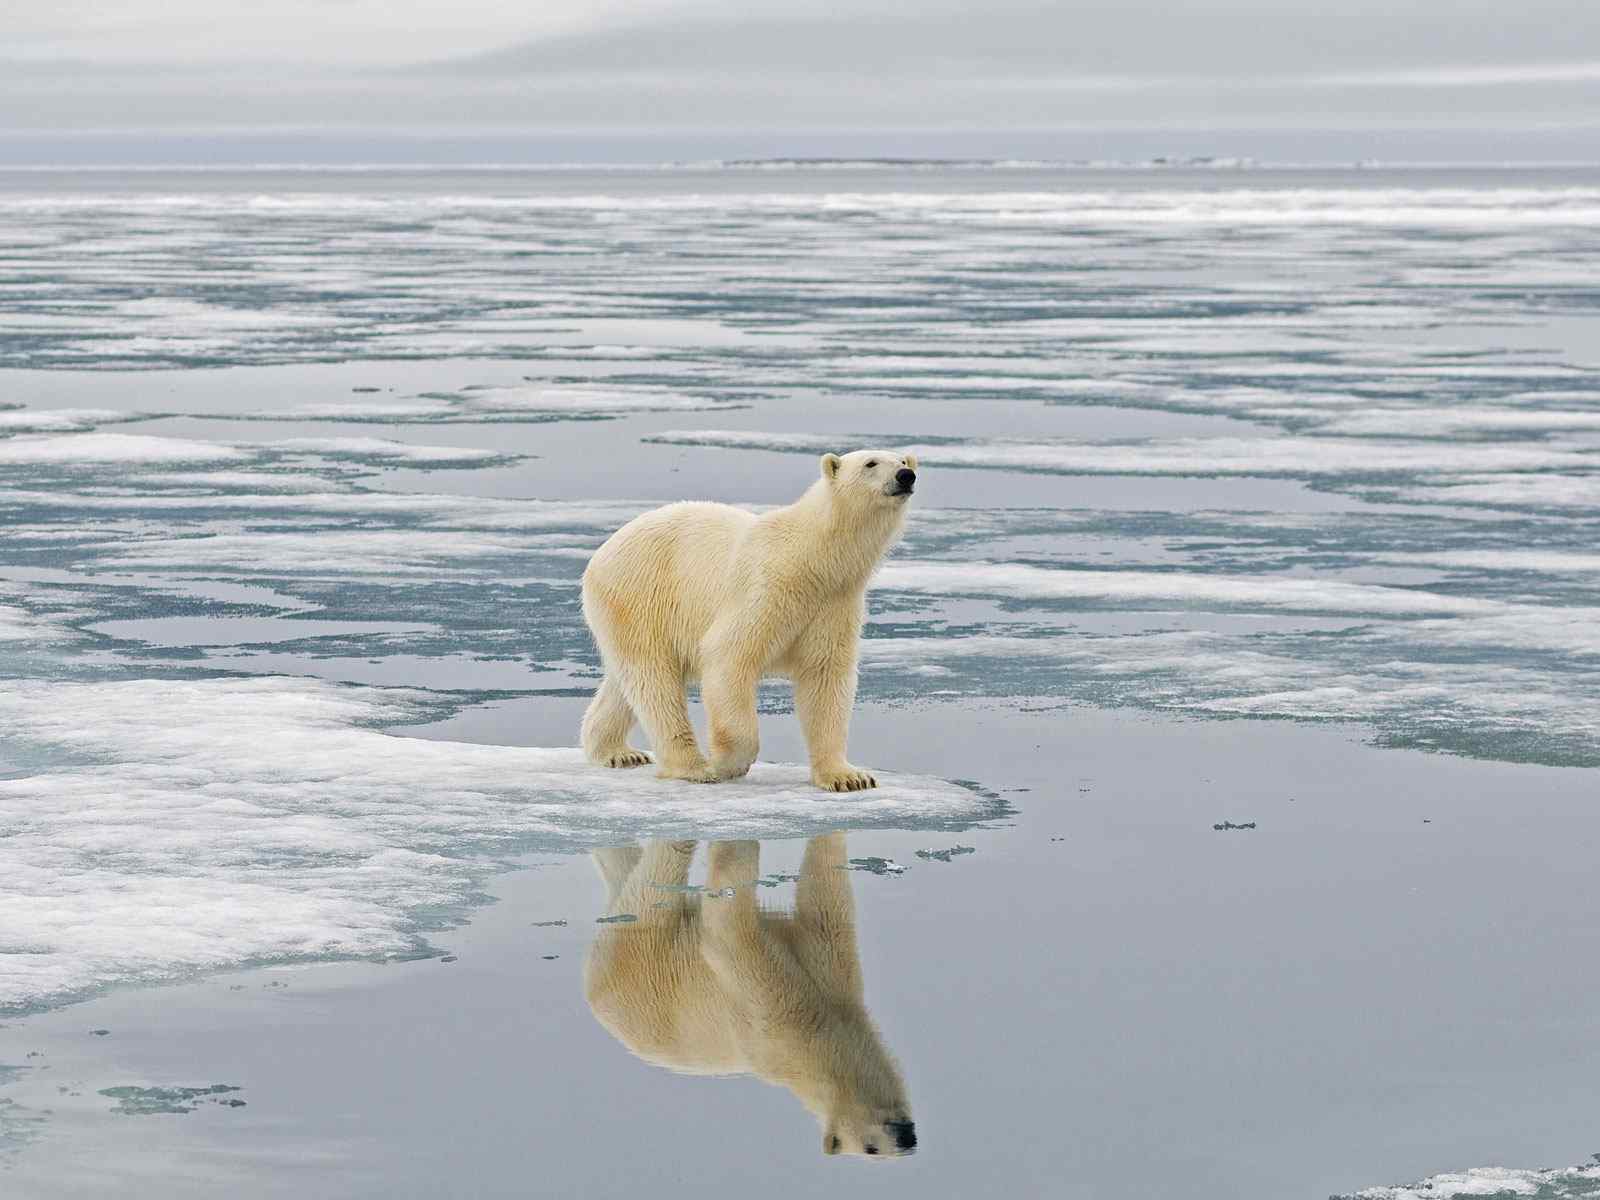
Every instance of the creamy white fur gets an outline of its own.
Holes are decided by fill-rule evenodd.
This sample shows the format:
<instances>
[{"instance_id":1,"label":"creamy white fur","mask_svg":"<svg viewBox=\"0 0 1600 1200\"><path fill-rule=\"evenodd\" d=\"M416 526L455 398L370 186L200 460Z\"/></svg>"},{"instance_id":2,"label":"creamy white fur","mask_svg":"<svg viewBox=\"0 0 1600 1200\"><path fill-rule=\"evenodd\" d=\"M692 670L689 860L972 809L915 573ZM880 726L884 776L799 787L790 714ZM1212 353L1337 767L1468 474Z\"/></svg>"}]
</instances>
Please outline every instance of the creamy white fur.
<instances>
[{"instance_id":1,"label":"creamy white fur","mask_svg":"<svg viewBox=\"0 0 1600 1200\"><path fill-rule=\"evenodd\" d=\"M587 1000L597 1020L636 1055L654 1064L691 1074L722 1075L750 1073L789 1090L816 1116L823 1130L822 1152L898 1156L914 1150L916 1139L903 1079L864 1006L845 835L836 833L814 838L806 846L793 913L763 910L756 901L760 845L754 841L712 842L704 896L684 891L696 843L663 841L595 852L594 860L609 889L608 913L636 915L636 922L606 926L596 939L584 968Z\"/></svg>"},{"instance_id":2,"label":"creamy white fur","mask_svg":"<svg viewBox=\"0 0 1600 1200\"><path fill-rule=\"evenodd\" d=\"M897 471L917 469L915 457L882 450L861 450L842 456L822 455L820 477L794 504L758 515L720 503L677 503L645 513L622 527L596 551L583 576L583 609L607 673L583 720L582 743L591 760L618 768L644 765L650 758L626 742L635 720L644 725L660 760L660 776L708 782L744 776L758 753L756 690L762 677L786 677L794 681L796 708L806 735L813 783L828 790L849 791L876 786L873 776L846 761L848 727L856 689L857 653L869 576L903 529L908 495L897 482ZM698 679L709 718L709 755L702 753L689 720L685 686Z\"/></svg>"}]
</instances>

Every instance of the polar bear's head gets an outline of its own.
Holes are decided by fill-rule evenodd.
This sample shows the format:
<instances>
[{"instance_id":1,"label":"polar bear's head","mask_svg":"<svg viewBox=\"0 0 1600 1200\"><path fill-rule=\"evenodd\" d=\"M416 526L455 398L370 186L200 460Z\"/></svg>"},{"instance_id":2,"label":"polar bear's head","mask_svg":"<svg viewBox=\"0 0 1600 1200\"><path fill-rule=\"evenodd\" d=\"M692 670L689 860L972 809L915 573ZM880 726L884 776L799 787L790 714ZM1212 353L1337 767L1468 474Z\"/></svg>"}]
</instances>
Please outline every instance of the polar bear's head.
<instances>
[{"instance_id":1,"label":"polar bear's head","mask_svg":"<svg viewBox=\"0 0 1600 1200\"><path fill-rule=\"evenodd\" d=\"M918 1142L905 1086L898 1064L863 1008L833 1010L806 1068L807 1081L794 1089L822 1126L822 1150L825 1155L848 1154L892 1158L913 1154Z\"/></svg>"},{"instance_id":2,"label":"polar bear's head","mask_svg":"<svg viewBox=\"0 0 1600 1200\"><path fill-rule=\"evenodd\" d=\"M868 503L877 502L902 507L913 492L917 476L917 460L915 455L888 450L867 449L854 451L842 456L830 453L821 456L821 477L836 495Z\"/></svg>"}]
</instances>

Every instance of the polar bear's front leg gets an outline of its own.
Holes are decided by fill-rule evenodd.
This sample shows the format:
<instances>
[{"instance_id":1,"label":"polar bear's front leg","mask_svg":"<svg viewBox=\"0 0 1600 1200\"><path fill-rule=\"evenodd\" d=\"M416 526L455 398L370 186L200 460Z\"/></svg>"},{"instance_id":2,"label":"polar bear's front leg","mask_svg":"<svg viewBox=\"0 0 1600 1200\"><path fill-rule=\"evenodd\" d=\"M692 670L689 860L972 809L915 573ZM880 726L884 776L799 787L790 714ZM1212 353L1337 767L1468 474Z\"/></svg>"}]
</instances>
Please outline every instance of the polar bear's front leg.
<instances>
[{"instance_id":1,"label":"polar bear's front leg","mask_svg":"<svg viewBox=\"0 0 1600 1200\"><path fill-rule=\"evenodd\" d=\"M817 787L838 792L861 790L877 787L874 775L849 763L846 757L849 726L857 684L857 643L860 625L858 621L820 623L811 631L796 657L794 670L795 706L807 742L811 766L811 780Z\"/></svg>"},{"instance_id":2,"label":"polar bear's front leg","mask_svg":"<svg viewBox=\"0 0 1600 1200\"><path fill-rule=\"evenodd\" d=\"M701 694L708 718L708 756L713 773L720 780L745 776L760 751L756 693L773 644L772 613L764 611L759 597L741 611L732 612L712 626L701 642Z\"/></svg>"},{"instance_id":3,"label":"polar bear's front leg","mask_svg":"<svg viewBox=\"0 0 1600 1200\"><path fill-rule=\"evenodd\" d=\"M718 779L734 779L746 775L759 753L759 735L756 694L760 675L734 663L717 665L704 672L701 690L709 722L709 753L711 769Z\"/></svg>"}]
</instances>

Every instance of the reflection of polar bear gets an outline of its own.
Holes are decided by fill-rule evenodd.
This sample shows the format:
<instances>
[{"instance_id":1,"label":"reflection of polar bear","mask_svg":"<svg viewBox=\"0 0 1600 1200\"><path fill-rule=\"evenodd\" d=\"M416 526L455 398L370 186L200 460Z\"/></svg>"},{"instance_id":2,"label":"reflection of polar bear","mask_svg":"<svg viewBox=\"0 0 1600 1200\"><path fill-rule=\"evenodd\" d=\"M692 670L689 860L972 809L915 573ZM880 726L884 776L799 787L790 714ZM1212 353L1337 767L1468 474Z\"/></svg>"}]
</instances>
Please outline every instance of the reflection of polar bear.
<instances>
[{"instance_id":1,"label":"reflection of polar bear","mask_svg":"<svg viewBox=\"0 0 1600 1200\"><path fill-rule=\"evenodd\" d=\"M759 844L752 841L711 843L705 899L684 889L695 842L663 842L595 852L595 861L609 888L609 914L634 913L637 922L605 926L594 943L585 967L586 996L596 1019L636 1055L655 1064L691 1074L752 1074L792 1091L823 1125L822 1152L896 1156L912 1152L917 1141L902 1078L865 1009L854 928L854 908L843 833L814 838L806 847L793 914L762 910L755 899Z\"/></svg>"},{"instance_id":2,"label":"reflection of polar bear","mask_svg":"<svg viewBox=\"0 0 1600 1200\"><path fill-rule=\"evenodd\" d=\"M625 740L637 718L650 734L663 777L710 781L744 776L758 753L756 688L764 676L785 676L794 680L796 709L807 737L813 783L828 790L849 791L876 786L873 777L845 760L848 726L855 693L857 650L868 578L901 531L917 465L914 456L865 450L821 457L821 477L796 503L760 516L720 503L680 503L653 510L624 525L595 553L583 576L583 609L607 671L582 723L582 744L591 760L614 767L640 766L651 760ZM685 683L698 677L708 714L710 761L702 755L688 716Z\"/></svg>"}]
</instances>

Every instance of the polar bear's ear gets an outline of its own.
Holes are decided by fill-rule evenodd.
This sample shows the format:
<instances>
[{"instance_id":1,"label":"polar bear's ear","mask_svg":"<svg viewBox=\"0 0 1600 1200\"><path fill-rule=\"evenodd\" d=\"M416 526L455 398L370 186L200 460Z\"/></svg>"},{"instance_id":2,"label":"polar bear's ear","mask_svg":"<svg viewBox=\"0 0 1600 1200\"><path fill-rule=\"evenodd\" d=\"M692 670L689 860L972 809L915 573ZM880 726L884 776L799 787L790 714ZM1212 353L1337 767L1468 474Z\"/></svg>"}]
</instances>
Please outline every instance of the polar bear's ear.
<instances>
[{"instance_id":1,"label":"polar bear's ear","mask_svg":"<svg viewBox=\"0 0 1600 1200\"><path fill-rule=\"evenodd\" d=\"M822 456L820 461L822 478L832 481L836 479L842 462L839 456L831 453L827 453Z\"/></svg>"},{"instance_id":2,"label":"polar bear's ear","mask_svg":"<svg viewBox=\"0 0 1600 1200\"><path fill-rule=\"evenodd\" d=\"M918 470L918 460L914 454L908 453L904 455L905 466L914 471Z\"/></svg>"}]
</instances>

